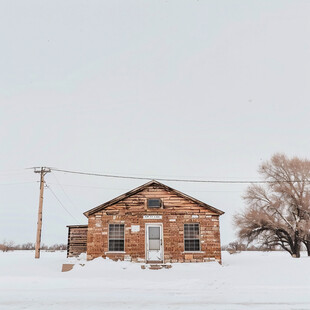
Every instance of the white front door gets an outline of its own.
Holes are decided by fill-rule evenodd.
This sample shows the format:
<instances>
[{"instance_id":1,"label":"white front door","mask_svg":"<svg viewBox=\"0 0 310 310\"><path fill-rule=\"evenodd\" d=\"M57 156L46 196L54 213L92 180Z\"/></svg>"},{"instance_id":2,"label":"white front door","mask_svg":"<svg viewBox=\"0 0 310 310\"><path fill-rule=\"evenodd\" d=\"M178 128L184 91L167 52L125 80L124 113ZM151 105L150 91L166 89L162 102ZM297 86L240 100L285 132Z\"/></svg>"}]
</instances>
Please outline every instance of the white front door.
<instances>
[{"instance_id":1,"label":"white front door","mask_svg":"<svg viewBox=\"0 0 310 310\"><path fill-rule=\"evenodd\" d=\"M146 260L149 261L163 261L163 247L162 228L162 224L146 224Z\"/></svg>"}]
</instances>

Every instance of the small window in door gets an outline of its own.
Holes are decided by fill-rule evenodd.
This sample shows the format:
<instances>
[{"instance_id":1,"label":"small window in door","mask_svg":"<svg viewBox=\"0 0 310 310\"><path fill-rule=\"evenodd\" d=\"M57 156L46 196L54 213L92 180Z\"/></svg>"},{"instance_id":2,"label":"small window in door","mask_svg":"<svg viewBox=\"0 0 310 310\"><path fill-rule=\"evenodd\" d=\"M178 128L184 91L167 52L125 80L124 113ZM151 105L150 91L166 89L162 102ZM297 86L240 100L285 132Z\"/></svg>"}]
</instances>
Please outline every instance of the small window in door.
<instances>
[{"instance_id":1,"label":"small window in door","mask_svg":"<svg viewBox=\"0 0 310 310\"><path fill-rule=\"evenodd\" d=\"M161 203L162 205L161 199L155 198L150 198L152 199L148 199L147 202L147 207L150 208L161 208Z\"/></svg>"},{"instance_id":2,"label":"small window in door","mask_svg":"<svg viewBox=\"0 0 310 310\"><path fill-rule=\"evenodd\" d=\"M160 250L160 227L149 227L149 250Z\"/></svg>"}]
</instances>

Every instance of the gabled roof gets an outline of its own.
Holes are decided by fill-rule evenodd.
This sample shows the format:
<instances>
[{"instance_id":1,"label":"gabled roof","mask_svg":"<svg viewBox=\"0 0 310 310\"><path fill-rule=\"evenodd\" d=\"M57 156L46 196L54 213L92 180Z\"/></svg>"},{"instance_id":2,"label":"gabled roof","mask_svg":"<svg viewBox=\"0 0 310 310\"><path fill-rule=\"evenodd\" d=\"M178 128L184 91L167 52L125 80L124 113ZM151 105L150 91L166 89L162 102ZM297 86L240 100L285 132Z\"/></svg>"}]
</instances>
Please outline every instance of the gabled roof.
<instances>
[{"instance_id":1,"label":"gabled roof","mask_svg":"<svg viewBox=\"0 0 310 310\"><path fill-rule=\"evenodd\" d=\"M224 212L211 206L192 197L174 189L166 185L155 180L146 183L136 188L117 197L100 205L85 212L83 214L87 217L90 215L100 211L125 199L142 191L146 188L150 186L155 184L158 185L163 188L174 193L179 196L187 199L194 202L203 207L207 208L207 209L220 215L224 214Z\"/></svg>"}]
</instances>

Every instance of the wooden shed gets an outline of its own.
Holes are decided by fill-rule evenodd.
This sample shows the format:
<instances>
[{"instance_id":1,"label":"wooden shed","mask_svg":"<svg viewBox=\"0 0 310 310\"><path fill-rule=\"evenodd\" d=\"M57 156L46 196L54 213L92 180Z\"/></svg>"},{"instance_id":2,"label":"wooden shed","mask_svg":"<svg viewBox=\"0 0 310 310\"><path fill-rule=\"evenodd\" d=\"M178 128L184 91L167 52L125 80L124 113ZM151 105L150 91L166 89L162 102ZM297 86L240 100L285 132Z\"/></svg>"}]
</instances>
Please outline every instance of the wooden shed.
<instances>
[{"instance_id":1,"label":"wooden shed","mask_svg":"<svg viewBox=\"0 0 310 310\"><path fill-rule=\"evenodd\" d=\"M221 252L219 218L224 212L196 199L157 181L153 180L124 194L83 213L88 219L88 229L84 226L70 226L69 231L71 250L68 246L68 254L73 255L78 252L75 244L78 233L74 231L78 228L83 236L87 232L87 259L91 260L97 257L108 257L115 260L126 260L139 262L156 263L179 262L195 262L216 261L221 262Z\"/></svg>"},{"instance_id":2,"label":"wooden shed","mask_svg":"<svg viewBox=\"0 0 310 310\"><path fill-rule=\"evenodd\" d=\"M68 225L68 232L67 253L67 257L74 257L78 256L82 253L85 253L87 249L87 235L88 225Z\"/></svg>"}]
</instances>

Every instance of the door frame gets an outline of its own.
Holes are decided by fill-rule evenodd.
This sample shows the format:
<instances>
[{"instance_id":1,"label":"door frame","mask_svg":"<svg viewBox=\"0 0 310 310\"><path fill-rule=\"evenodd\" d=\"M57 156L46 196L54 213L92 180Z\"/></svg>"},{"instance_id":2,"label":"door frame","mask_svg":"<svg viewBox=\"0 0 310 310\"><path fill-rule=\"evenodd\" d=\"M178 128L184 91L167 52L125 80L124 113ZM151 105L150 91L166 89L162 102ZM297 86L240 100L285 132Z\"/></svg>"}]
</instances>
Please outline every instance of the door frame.
<instances>
[{"instance_id":1,"label":"door frame","mask_svg":"<svg viewBox=\"0 0 310 310\"><path fill-rule=\"evenodd\" d=\"M147 263L148 261L153 262L154 262L156 261L152 261L148 260L148 240L149 242L148 235L148 227L153 226L160 227L160 234L162 242L161 243L161 251L162 259L157 261L156 262L161 263L161 262L164 263L164 242L163 227L163 223L145 223L145 262Z\"/></svg>"}]
</instances>

